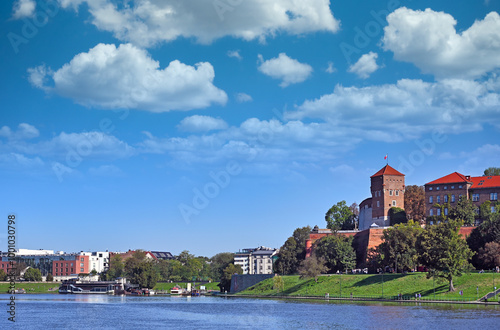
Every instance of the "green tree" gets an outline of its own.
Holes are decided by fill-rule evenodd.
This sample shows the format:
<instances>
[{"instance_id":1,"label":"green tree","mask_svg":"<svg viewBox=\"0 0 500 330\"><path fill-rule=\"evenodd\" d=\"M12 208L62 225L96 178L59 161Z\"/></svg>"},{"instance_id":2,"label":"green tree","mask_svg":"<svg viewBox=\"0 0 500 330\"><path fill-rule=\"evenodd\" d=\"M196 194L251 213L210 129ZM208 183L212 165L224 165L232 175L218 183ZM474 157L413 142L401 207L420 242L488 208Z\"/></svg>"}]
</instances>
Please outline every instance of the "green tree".
<instances>
[{"instance_id":1,"label":"green tree","mask_svg":"<svg viewBox=\"0 0 500 330\"><path fill-rule=\"evenodd\" d=\"M419 239L418 248L421 263L429 269L428 276L435 275L449 280L449 291L455 291L453 283L454 278L463 274L463 272L468 270L470 266L468 260L475 254L468 246L466 242L459 233L460 228L464 222L460 220L449 220L449 221L426 227Z\"/></svg>"},{"instance_id":2,"label":"green tree","mask_svg":"<svg viewBox=\"0 0 500 330\"><path fill-rule=\"evenodd\" d=\"M93 268L89 275L93 276L97 275L97 271L94 269Z\"/></svg>"},{"instance_id":3,"label":"green tree","mask_svg":"<svg viewBox=\"0 0 500 330\"><path fill-rule=\"evenodd\" d=\"M391 207L389 211L390 221L390 225L393 226L397 224L403 223L407 222L407 216L405 210L402 209L397 207Z\"/></svg>"},{"instance_id":4,"label":"green tree","mask_svg":"<svg viewBox=\"0 0 500 330\"><path fill-rule=\"evenodd\" d=\"M287 239L284 244L280 249L278 256L278 260L274 264L274 269L276 273L285 274L293 274L297 272L301 261L305 259L306 253L306 242L309 238L311 230L312 229L309 226L298 228L297 227L294 231L292 236Z\"/></svg>"},{"instance_id":5,"label":"green tree","mask_svg":"<svg viewBox=\"0 0 500 330\"><path fill-rule=\"evenodd\" d=\"M404 199L404 203L406 215L408 220L414 220L424 225L426 217L425 210L425 191L423 186L411 185L405 187Z\"/></svg>"},{"instance_id":6,"label":"green tree","mask_svg":"<svg viewBox=\"0 0 500 330\"><path fill-rule=\"evenodd\" d=\"M109 280L113 280L119 277L123 277L124 275L124 264L122 259L120 255L112 255L110 259L109 268L106 274L107 279Z\"/></svg>"},{"instance_id":7,"label":"green tree","mask_svg":"<svg viewBox=\"0 0 500 330\"><path fill-rule=\"evenodd\" d=\"M275 275L273 278L273 289L279 292L284 290L284 281L282 277L283 276Z\"/></svg>"},{"instance_id":8,"label":"green tree","mask_svg":"<svg viewBox=\"0 0 500 330\"><path fill-rule=\"evenodd\" d=\"M210 277L220 282L221 280L224 276L224 269L234 262L234 253L227 252L223 252L215 255L209 260L211 261L210 268Z\"/></svg>"},{"instance_id":9,"label":"green tree","mask_svg":"<svg viewBox=\"0 0 500 330\"><path fill-rule=\"evenodd\" d=\"M393 268L398 272L398 270L407 271L415 268L419 258L419 254L417 248L417 241L423 230L419 223L409 219L408 223L398 224L391 228L384 230L383 234L382 243L377 247L375 252L380 256L380 266L389 266Z\"/></svg>"},{"instance_id":10,"label":"green tree","mask_svg":"<svg viewBox=\"0 0 500 330\"><path fill-rule=\"evenodd\" d=\"M456 220L461 220L467 225L473 225L475 220L476 213L475 210L476 208L472 201L465 196L461 196L458 201L457 206L451 209L449 213L449 218Z\"/></svg>"},{"instance_id":11,"label":"green tree","mask_svg":"<svg viewBox=\"0 0 500 330\"><path fill-rule=\"evenodd\" d=\"M353 237L345 237L336 234L324 237L317 241L314 248L314 252L317 258L324 260L327 269L330 273L338 271L342 272L346 270L355 268L356 262L356 254L352 246Z\"/></svg>"},{"instance_id":12,"label":"green tree","mask_svg":"<svg viewBox=\"0 0 500 330\"><path fill-rule=\"evenodd\" d=\"M52 282L54 279L52 274L51 273L47 273L49 274L46 276L46 282Z\"/></svg>"},{"instance_id":13,"label":"green tree","mask_svg":"<svg viewBox=\"0 0 500 330\"><path fill-rule=\"evenodd\" d=\"M496 176L500 175L500 168L496 167L490 167L484 170L484 176Z\"/></svg>"},{"instance_id":14,"label":"green tree","mask_svg":"<svg viewBox=\"0 0 500 330\"><path fill-rule=\"evenodd\" d=\"M0 269L0 281L6 281L8 277L7 273L2 269Z\"/></svg>"},{"instance_id":15,"label":"green tree","mask_svg":"<svg viewBox=\"0 0 500 330\"><path fill-rule=\"evenodd\" d=\"M132 284L138 284L142 288L147 288L152 289L156 285L158 277L153 265L152 261L143 260L137 263L133 262L128 265L132 265L128 272L128 275ZM128 258L127 260L134 259L132 258Z\"/></svg>"},{"instance_id":16,"label":"green tree","mask_svg":"<svg viewBox=\"0 0 500 330\"><path fill-rule=\"evenodd\" d=\"M223 276L220 281L218 286L220 287L222 293L223 292L229 292L231 287L231 283L232 275L236 274L240 274L244 273L240 265L235 265L231 263L224 269L223 274Z\"/></svg>"},{"instance_id":17,"label":"green tree","mask_svg":"<svg viewBox=\"0 0 500 330\"><path fill-rule=\"evenodd\" d=\"M329 209L325 215L325 219L327 223L327 227L333 231L344 230L350 230L355 228L355 217L351 209L347 205L345 200L343 200L334 205Z\"/></svg>"},{"instance_id":18,"label":"green tree","mask_svg":"<svg viewBox=\"0 0 500 330\"><path fill-rule=\"evenodd\" d=\"M467 238L467 242L472 251L477 252L477 253L472 259L473 265L477 268L488 268L488 266L483 263L484 259L479 259L479 252L481 248L485 248L486 244L492 242L500 243L500 214L497 206L496 212L492 213L490 208L490 214L484 218L482 223L478 227L474 228L470 235ZM481 212L484 212L483 207Z\"/></svg>"},{"instance_id":19,"label":"green tree","mask_svg":"<svg viewBox=\"0 0 500 330\"><path fill-rule=\"evenodd\" d=\"M478 253L479 257L479 259L484 267L482 268L492 269L498 266L500 266L500 244L496 242L488 242L490 243L486 243L484 248L480 248Z\"/></svg>"},{"instance_id":20,"label":"green tree","mask_svg":"<svg viewBox=\"0 0 500 330\"><path fill-rule=\"evenodd\" d=\"M299 269L299 273L301 278L314 278L315 282L317 282L318 276L322 274L327 272L328 268L325 264L324 260L314 255L308 258L307 258L301 262Z\"/></svg>"},{"instance_id":21,"label":"green tree","mask_svg":"<svg viewBox=\"0 0 500 330\"><path fill-rule=\"evenodd\" d=\"M27 281L40 281L42 280L42 276L40 270L35 268L31 268L31 267L27 269L24 274L24 279Z\"/></svg>"}]
</instances>

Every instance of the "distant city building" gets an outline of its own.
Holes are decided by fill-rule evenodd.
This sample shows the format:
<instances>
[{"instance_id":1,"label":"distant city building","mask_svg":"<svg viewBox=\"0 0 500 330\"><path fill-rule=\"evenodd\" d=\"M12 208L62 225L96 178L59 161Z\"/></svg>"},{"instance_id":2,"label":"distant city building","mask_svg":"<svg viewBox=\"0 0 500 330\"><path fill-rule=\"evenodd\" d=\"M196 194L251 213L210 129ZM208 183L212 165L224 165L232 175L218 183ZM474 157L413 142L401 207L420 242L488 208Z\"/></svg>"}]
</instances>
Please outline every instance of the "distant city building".
<instances>
[{"instance_id":1,"label":"distant city building","mask_svg":"<svg viewBox=\"0 0 500 330\"><path fill-rule=\"evenodd\" d=\"M370 177L371 181L371 186L370 188L372 197L366 199L361 202L359 206L359 230L364 230L372 227L386 227L390 226L390 209L393 207L404 209L405 175L396 170L390 166L386 165L376 173Z\"/></svg>"},{"instance_id":2,"label":"distant city building","mask_svg":"<svg viewBox=\"0 0 500 330\"><path fill-rule=\"evenodd\" d=\"M235 253L234 262L235 265L240 265L243 271L243 274L273 274L273 265L274 259L279 251L278 249L269 248L261 246L261 247L251 249L247 248Z\"/></svg>"},{"instance_id":3,"label":"distant city building","mask_svg":"<svg viewBox=\"0 0 500 330\"><path fill-rule=\"evenodd\" d=\"M82 250L81 254L89 257L88 260L88 268L90 273L94 270L99 274L103 272L106 272L109 268L110 254L111 253L107 251L105 252L83 252Z\"/></svg>"},{"instance_id":4,"label":"distant city building","mask_svg":"<svg viewBox=\"0 0 500 330\"><path fill-rule=\"evenodd\" d=\"M450 207L455 207L461 197L471 199L476 207L476 213L479 214L479 209L480 205L487 201L491 201L491 212L495 211L496 204L500 193L500 176L485 176L473 177L456 172L450 174L425 184L425 198L426 216L437 216L441 215L441 208L436 207L435 204L444 204L449 203ZM449 209L444 207L443 212L447 215Z\"/></svg>"},{"instance_id":5,"label":"distant city building","mask_svg":"<svg viewBox=\"0 0 500 330\"><path fill-rule=\"evenodd\" d=\"M129 250L126 252L110 252L110 258L115 255L117 255L121 257L123 261L133 256L133 254L137 251L133 250ZM145 253L145 258L151 260L158 260L154 254L152 252L148 251L141 251Z\"/></svg>"},{"instance_id":6,"label":"distant city building","mask_svg":"<svg viewBox=\"0 0 500 330\"><path fill-rule=\"evenodd\" d=\"M158 260L172 260L176 258L169 252L154 251L150 251L153 256Z\"/></svg>"}]
</instances>

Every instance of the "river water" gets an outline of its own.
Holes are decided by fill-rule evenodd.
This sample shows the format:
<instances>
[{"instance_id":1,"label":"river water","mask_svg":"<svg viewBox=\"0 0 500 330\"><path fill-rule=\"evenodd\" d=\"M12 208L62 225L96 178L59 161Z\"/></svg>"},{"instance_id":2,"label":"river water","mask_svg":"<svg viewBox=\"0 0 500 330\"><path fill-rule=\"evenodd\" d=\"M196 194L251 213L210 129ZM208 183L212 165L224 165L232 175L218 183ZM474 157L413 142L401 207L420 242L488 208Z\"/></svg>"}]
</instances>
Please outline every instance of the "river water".
<instances>
[{"instance_id":1,"label":"river water","mask_svg":"<svg viewBox=\"0 0 500 330\"><path fill-rule=\"evenodd\" d=\"M10 295L0 294L1 315L0 328L33 329L136 329L151 328L174 329L328 329L334 328L351 329L498 329L500 325L500 306L430 305L426 304L368 303L281 300L211 297L173 297L165 296L133 297L127 296L35 294L16 295L16 319L15 326L8 320L7 305Z\"/></svg>"}]
</instances>

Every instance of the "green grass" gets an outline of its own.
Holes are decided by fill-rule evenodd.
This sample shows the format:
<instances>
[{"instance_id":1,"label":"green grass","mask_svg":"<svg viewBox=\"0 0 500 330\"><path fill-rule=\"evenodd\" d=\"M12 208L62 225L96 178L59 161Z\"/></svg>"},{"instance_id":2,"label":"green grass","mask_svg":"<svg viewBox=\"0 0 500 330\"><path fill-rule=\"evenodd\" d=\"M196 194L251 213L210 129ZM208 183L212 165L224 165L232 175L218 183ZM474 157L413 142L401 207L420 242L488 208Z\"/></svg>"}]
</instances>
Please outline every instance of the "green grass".
<instances>
[{"instance_id":1,"label":"green grass","mask_svg":"<svg viewBox=\"0 0 500 330\"><path fill-rule=\"evenodd\" d=\"M279 293L273 289L273 279L267 279L239 293L241 295L261 295L276 296L280 295L299 296L323 296L328 293L332 296L340 296L349 297L351 293L355 296L362 297L382 297L382 275L332 275L330 276L320 276L317 283L312 279L301 279L297 276L283 276L284 282L284 291ZM454 279L455 292L448 292L448 282L442 279L436 278L435 283L435 293L437 299L459 300L465 298L471 300L476 300L476 287L479 287L479 298L492 291L494 286L500 287L500 274L476 274L463 275ZM414 298L416 293L420 293L422 297L433 298L434 294L432 278L428 279L425 273L413 273L405 275L401 274L390 275L386 273L383 277L383 291L384 297L395 296L399 294ZM463 297L458 293L463 290ZM342 290L339 282L342 281Z\"/></svg>"},{"instance_id":2,"label":"green grass","mask_svg":"<svg viewBox=\"0 0 500 330\"><path fill-rule=\"evenodd\" d=\"M20 289L24 288L27 293L58 293L58 289L60 284L56 282L17 282L15 286L16 289ZM8 282L0 282L0 293L8 293L10 286ZM53 291L49 291L50 287L54 289Z\"/></svg>"},{"instance_id":3,"label":"green grass","mask_svg":"<svg viewBox=\"0 0 500 330\"><path fill-rule=\"evenodd\" d=\"M175 286L182 287L180 288L185 288L187 287L187 283L177 283L173 282L175 283L157 283L153 289L154 290L159 291L157 290L164 291L169 291ZM200 284L205 286L207 291L208 290L219 290L219 287L216 285L220 282L210 282L212 283L208 283ZM197 288L201 285L195 282Z\"/></svg>"}]
</instances>

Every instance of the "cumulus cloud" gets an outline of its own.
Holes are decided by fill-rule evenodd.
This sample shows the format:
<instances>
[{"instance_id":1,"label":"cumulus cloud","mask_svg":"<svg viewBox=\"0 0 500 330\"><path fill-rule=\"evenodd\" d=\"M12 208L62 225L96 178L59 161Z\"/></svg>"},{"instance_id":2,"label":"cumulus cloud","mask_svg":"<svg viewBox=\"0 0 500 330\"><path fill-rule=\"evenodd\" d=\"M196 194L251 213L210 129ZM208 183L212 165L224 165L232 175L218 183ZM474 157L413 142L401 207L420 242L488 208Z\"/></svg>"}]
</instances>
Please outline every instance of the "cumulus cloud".
<instances>
[{"instance_id":1,"label":"cumulus cloud","mask_svg":"<svg viewBox=\"0 0 500 330\"><path fill-rule=\"evenodd\" d=\"M213 85L213 80L215 75L212 65L206 62L199 63L194 66L189 66L174 59L166 68L161 69L158 62L152 59L146 51L129 44L122 44L118 48L114 45L99 44L87 52L76 55L71 61L55 71L48 69L43 66L28 69L29 79L33 86L58 95L72 99L79 104L107 109L130 108L155 112L163 112L173 110L187 110L208 107L214 103L225 104L227 100L227 94Z\"/></svg>"},{"instance_id":2,"label":"cumulus cloud","mask_svg":"<svg viewBox=\"0 0 500 330\"><path fill-rule=\"evenodd\" d=\"M12 17L15 19L20 19L26 17L32 17L36 8L36 2L33 0L17 0L13 5L13 13Z\"/></svg>"},{"instance_id":3,"label":"cumulus cloud","mask_svg":"<svg viewBox=\"0 0 500 330\"><path fill-rule=\"evenodd\" d=\"M18 167L27 168L32 168L44 166L44 162L38 157L31 158L21 154L17 153L11 152L12 153L0 154L0 165L3 167L10 167L14 168Z\"/></svg>"},{"instance_id":4,"label":"cumulus cloud","mask_svg":"<svg viewBox=\"0 0 500 330\"><path fill-rule=\"evenodd\" d=\"M0 130L0 135L1 137L5 137L9 139L18 140L31 139L39 136L39 130L35 127L29 124L25 123L22 123L18 125L18 129L16 131L12 131L9 126L3 126Z\"/></svg>"},{"instance_id":5,"label":"cumulus cloud","mask_svg":"<svg viewBox=\"0 0 500 330\"><path fill-rule=\"evenodd\" d=\"M251 96L245 93L238 93L237 92L236 97L237 102L242 103L246 102L250 102L254 99Z\"/></svg>"},{"instance_id":6,"label":"cumulus cloud","mask_svg":"<svg viewBox=\"0 0 500 330\"><path fill-rule=\"evenodd\" d=\"M354 130L361 130L361 136L368 139L378 139L386 141L399 141L405 138L413 138L424 132L434 129L456 133L480 130L483 123L498 124L500 117L500 90L491 90L487 82L479 82L463 80L445 80L434 83L430 83L417 80L403 79L394 84L380 85L364 87L344 87L340 85L336 86L333 93L322 96L314 100L308 100L294 110L285 113L285 118L294 120L306 118L314 118L324 120L333 124L351 127Z\"/></svg>"},{"instance_id":7,"label":"cumulus cloud","mask_svg":"<svg viewBox=\"0 0 500 330\"><path fill-rule=\"evenodd\" d=\"M313 70L311 66L307 64L301 63L295 59L290 58L284 53L280 53L278 57L267 60L262 59L264 58L259 53L259 60L261 63L258 68L260 72L273 78L282 80L280 85L283 89L291 84L299 83L304 81L309 78Z\"/></svg>"},{"instance_id":8,"label":"cumulus cloud","mask_svg":"<svg viewBox=\"0 0 500 330\"><path fill-rule=\"evenodd\" d=\"M495 12L488 13L483 20L478 20L466 30L457 34L456 27L457 21L449 14L428 9L424 11L410 9L402 7L387 16L388 25L384 28L383 45L384 49L392 51L395 59L413 63L425 73L434 74L438 79L451 78L465 78L470 79L479 77L493 70L500 68L500 15Z\"/></svg>"},{"instance_id":9,"label":"cumulus cloud","mask_svg":"<svg viewBox=\"0 0 500 330\"><path fill-rule=\"evenodd\" d=\"M363 79L367 79L372 73L376 71L379 67L376 62L377 57L378 59L378 54L373 52L368 52L370 53L362 55L358 61L354 64L349 67L348 71L356 74Z\"/></svg>"},{"instance_id":10,"label":"cumulus cloud","mask_svg":"<svg viewBox=\"0 0 500 330\"><path fill-rule=\"evenodd\" d=\"M27 124L20 124L18 130L14 132L9 127L5 126L0 129L2 136L6 136L8 139L5 143L0 143L0 153L10 153L26 155L36 155L42 157L49 157L60 160L64 160L69 158L114 159L130 157L135 154L135 149L114 136L102 132L94 131L78 133L69 133L63 132L49 139L43 139L39 138L35 143L28 140L39 135L38 131L34 126Z\"/></svg>"},{"instance_id":11,"label":"cumulus cloud","mask_svg":"<svg viewBox=\"0 0 500 330\"><path fill-rule=\"evenodd\" d=\"M228 51L227 54L228 57L235 58L239 60L242 60L242 57L239 52L241 51L237 50L234 50L232 51Z\"/></svg>"},{"instance_id":12,"label":"cumulus cloud","mask_svg":"<svg viewBox=\"0 0 500 330\"><path fill-rule=\"evenodd\" d=\"M234 1L219 1L193 0L189 1L167 0L132 0L121 6L117 6L112 0L58 0L63 8L70 7L76 9L85 2L91 15L91 22L99 29L111 32L116 38L142 46L151 46L159 42L166 42L174 40L180 37L194 38L201 43L209 43L216 39L228 36L249 40L260 39L261 41L280 32L295 35L319 31L336 32L339 28L339 23L331 13L328 0L311 0L307 1L285 0L274 0L271 6L268 1L256 0Z\"/></svg>"},{"instance_id":13,"label":"cumulus cloud","mask_svg":"<svg viewBox=\"0 0 500 330\"><path fill-rule=\"evenodd\" d=\"M187 117L182 120L178 126L179 130L190 132L208 132L206 131L225 129L229 126L227 124L224 120L207 116L195 115L193 116Z\"/></svg>"}]
</instances>

